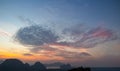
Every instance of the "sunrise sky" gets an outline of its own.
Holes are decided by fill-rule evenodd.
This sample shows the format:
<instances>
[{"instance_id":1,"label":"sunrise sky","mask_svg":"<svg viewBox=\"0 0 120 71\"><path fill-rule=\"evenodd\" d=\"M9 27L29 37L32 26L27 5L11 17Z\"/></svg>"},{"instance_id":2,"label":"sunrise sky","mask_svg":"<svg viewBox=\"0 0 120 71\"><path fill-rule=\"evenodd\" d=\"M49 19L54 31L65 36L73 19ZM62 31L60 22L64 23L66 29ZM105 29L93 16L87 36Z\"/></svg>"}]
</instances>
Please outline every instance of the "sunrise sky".
<instances>
[{"instance_id":1,"label":"sunrise sky","mask_svg":"<svg viewBox=\"0 0 120 71\"><path fill-rule=\"evenodd\" d=\"M67 63L71 63L72 65L81 66L81 65L88 66L99 66L103 67L107 66L114 67L120 67L120 13L120 1L118 0L0 0L0 61L5 59L12 58L16 58L21 60L25 62L31 62L40 61L44 63L60 62Z\"/></svg>"}]
</instances>

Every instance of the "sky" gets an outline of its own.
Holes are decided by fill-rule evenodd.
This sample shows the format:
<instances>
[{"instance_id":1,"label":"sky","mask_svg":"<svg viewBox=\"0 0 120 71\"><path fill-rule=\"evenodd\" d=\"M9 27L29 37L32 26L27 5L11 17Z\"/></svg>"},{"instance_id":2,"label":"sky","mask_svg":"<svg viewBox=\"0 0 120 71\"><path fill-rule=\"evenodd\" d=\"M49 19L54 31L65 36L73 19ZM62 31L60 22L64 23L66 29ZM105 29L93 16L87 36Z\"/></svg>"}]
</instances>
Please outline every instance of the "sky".
<instances>
[{"instance_id":1,"label":"sky","mask_svg":"<svg viewBox=\"0 0 120 71\"><path fill-rule=\"evenodd\" d=\"M22 61L31 63L37 61L44 63L60 62L73 64L71 65L75 66L79 66L84 65L82 66L99 67L120 67L120 30L119 32L120 24L120 1L118 0L0 0L0 61L10 58L16 58L22 60Z\"/></svg>"}]
</instances>

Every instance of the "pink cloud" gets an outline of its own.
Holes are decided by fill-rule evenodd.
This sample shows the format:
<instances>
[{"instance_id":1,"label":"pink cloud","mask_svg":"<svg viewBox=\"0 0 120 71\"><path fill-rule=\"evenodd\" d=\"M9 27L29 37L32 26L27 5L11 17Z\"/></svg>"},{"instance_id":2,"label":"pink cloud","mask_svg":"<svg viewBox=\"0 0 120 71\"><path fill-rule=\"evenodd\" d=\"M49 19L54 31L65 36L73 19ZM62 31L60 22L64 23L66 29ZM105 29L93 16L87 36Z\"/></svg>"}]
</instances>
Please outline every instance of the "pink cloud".
<instances>
[{"instance_id":1,"label":"pink cloud","mask_svg":"<svg viewBox=\"0 0 120 71\"><path fill-rule=\"evenodd\" d=\"M0 30L0 36L7 36L7 37L11 36L11 34L1 29Z\"/></svg>"},{"instance_id":2,"label":"pink cloud","mask_svg":"<svg viewBox=\"0 0 120 71\"><path fill-rule=\"evenodd\" d=\"M94 37L95 37L108 38L112 36L113 35L112 32L104 28L100 27L100 28L97 29L99 30L95 30L95 32L91 35Z\"/></svg>"}]
</instances>

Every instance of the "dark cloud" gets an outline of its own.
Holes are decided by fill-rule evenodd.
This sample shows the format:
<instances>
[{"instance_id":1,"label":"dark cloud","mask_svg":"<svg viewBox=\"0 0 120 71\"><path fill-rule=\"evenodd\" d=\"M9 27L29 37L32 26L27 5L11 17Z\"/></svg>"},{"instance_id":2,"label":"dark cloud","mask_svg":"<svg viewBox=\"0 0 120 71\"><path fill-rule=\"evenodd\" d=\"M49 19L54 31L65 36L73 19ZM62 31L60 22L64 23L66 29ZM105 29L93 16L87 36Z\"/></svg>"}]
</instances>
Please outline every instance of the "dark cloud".
<instances>
[{"instance_id":1,"label":"dark cloud","mask_svg":"<svg viewBox=\"0 0 120 71\"><path fill-rule=\"evenodd\" d=\"M33 56L33 54L27 53L22 54L25 56Z\"/></svg>"},{"instance_id":2,"label":"dark cloud","mask_svg":"<svg viewBox=\"0 0 120 71\"><path fill-rule=\"evenodd\" d=\"M19 42L24 45L36 46L40 46L44 44L49 44L47 43L51 44L49 43L55 43L57 40L58 36L55 35L55 33L48 29L46 29L42 27L39 25L33 25L25 27L19 29L16 34L15 36L15 40Z\"/></svg>"}]
</instances>

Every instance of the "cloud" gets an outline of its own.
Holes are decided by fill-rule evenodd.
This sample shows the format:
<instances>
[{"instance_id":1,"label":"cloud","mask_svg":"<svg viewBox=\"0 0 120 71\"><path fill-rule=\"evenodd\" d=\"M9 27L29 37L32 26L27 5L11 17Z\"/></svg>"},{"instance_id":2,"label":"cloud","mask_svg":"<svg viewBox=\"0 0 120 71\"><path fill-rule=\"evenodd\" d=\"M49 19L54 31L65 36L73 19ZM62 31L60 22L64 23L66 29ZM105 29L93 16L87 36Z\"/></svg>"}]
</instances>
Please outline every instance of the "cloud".
<instances>
[{"instance_id":1,"label":"cloud","mask_svg":"<svg viewBox=\"0 0 120 71\"><path fill-rule=\"evenodd\" d=\"M29 19L22 16L19 16L18 19L21 19L19 20L27 24L28 25L33 25L37 24L33 21Z\"/></svg>"},{"instance_id":2,"label":"cloud","mask_svg":"<svg viewBox=\"0 0 120 71\"><path fill-rule=\"evenodd\" d=\"M63 34L67 35L65 34L73 36L76 35L77 36L78 34L78 36L84 32L83 27L84 29L83 24L77 24L75 25L71 26L73 27L66 28L63 30Z\"/></svg>"},{"instance_id":3,"label":"cloud","mask_svg":"<svg viewBox=\"0 0 120 71\"><path fill-rule=\"evenodd\" d=\"M29 50L32 52L37 53L41 55L43 55L49 57L56 57L60 58L58 57L65 59L65 60L70 58L75 59L77 59L86 57L93 56L91 54L86 51L86 53L84 50L84 52L80 50L81 51L76 52L78 51L69 51L66 46L66 49L63 48L63 50L61 47L65 47L63 46L60 47L59 44L58 46L54 46L50 45L51 46L47 45L49 46L45 45L40 47L35 47ZM69 48L69 47L68 46L68 48ZM75 48L74 47L74 49L75 49Z\"/></svg>"},{"instance_id":4,"label":"cloud","mask_svg":"<svg viewBox=\"0 0 120 71\"><path fill-rule=\"evenodd\" d=\"M81 54L80 52L80 56L90 56L92 55L86 52L82 52Z\"/></svg>"},{"instance_id":5,"label":"cloud","mask_svg":"<svg viewBox=\"0 0 120 71\"><path fill-rule=\"evenodd\" d=\"M59 56L64 58L67 59L71 58L74 59L84 58L85 57L92 56L90 53L86 52L70 52L72 51L59 50L60 51L56 52L55 56Z\"/></svg>"},{"instance_id":6,"label":"cloud","mask_svg":"<svg viewBox=\"0 0 120 71\"><path fill-rule=\"evenodd\" d=\"M31 26L24 27L19 29L16 34L14 38L16 38L14 39L24 45L35 46L40 46L44 44L46 44L55 43L57 40L58 36L56 35L55 34L55 33L48 29L44 28L39 25L29 25Z\"/></svg>"},{"instance_id":7,"label":"cloud","mask_svg":"<svg viewBox=\"0 0 120 71\"><path fill-rule=\"evenodd\" d=\"M74 25L74 26L63 29L63 33L59 33L56 29L54 33L52 30L45 27L43 27L39 25L34 24L34 25L25 26L25 27L19 29L16 33L14 37L15 41L16 41L26 46L30 46L33 48L27 48L31 51L29 52L38 53L46 56L50 56L61 57L66 59L73 58L82 58L92 56L89 52L81 52L83 51L78 52L72 51L71 53L70 49L68 49L66 48L70 48L73 49L71 48L77 49L82 48L86 49L88 48L92 48L99 44L113 40L116 40L118 36L116 35L115 34L112 30L106 28L100 27L88 28L85 26L81 24ZM32 56L29 54L23 54L26 56ZM65 35L63 36L61 38L61 35ZM55 45L55 47L53 46L51 45ZM58 33L60 34L55 34ZM65 47L66 49L64 49Z\"/></svg>"},{"instance_id":8,"label":"cloud","mask_svg":"<svg viewBox=\"0 0 120 71\"><path fill-rule=\"evenodd\" d=\"M1 29L0 30L0 36L5 36L10 37L11 35L11 34Z\"/></svg>"},{"instance_id":9,"label":"cloud","mask_svg":"<svg viewBox=\"0 0 120 71\"><path fill-rule=\"evenodd\" d=\"M64 35L68 35L66 36L73 41L71 42L65 41L59 42L59 44L64 45L70 46L73 47L79 47L90 48L96 46L98 44L99 44L110 41L111 40L116 40L118 38L116 34L111 30L106 28L100 27L99 26L94 28L87 29L83 28L83 29L79 27L83 27L81 25L77 25L77 27L75 26L72 27L73 29L68 28L64 30L63 29Z\"/></svg>"},{"instance_id":10,"label":"cloud","mask_svg":"<svg viewBox=\"0 0 120 71\"><path fill-rule=\"evenodd\" d=\"M57 48L53 48L46 44L42 45L44 46L37 46L30 49L31 52L37 53L41 50L48 51L53 51L54 53L55 50L59 50Z\"/></svg>"},{"instance_id":11,"label":"cloud","mask_svg":"<svg viewBox=\"0 0 120 71\"><path fill-rule=\"evenodd\" d=\"M33 56L33 54L27 53L22 54L25 56Z\"/></svg>"},{"instance_id":12,"label":"cloud","mask_svg":"<svg viewBox=\"0 0 120 71\"><path fill-rule=\"evenodd\" d=\"M82 51L76 52L74 50L74 52L66 50L63 50L57 49L53 51L45 50L43 50L39 51L39 54L42 55L49 57L58 58L62 58L63 60L74 59L78 59L82 58L91 57L92 55L90 53L86 52L80 52Z\"/></svg>"}]
</instances>

